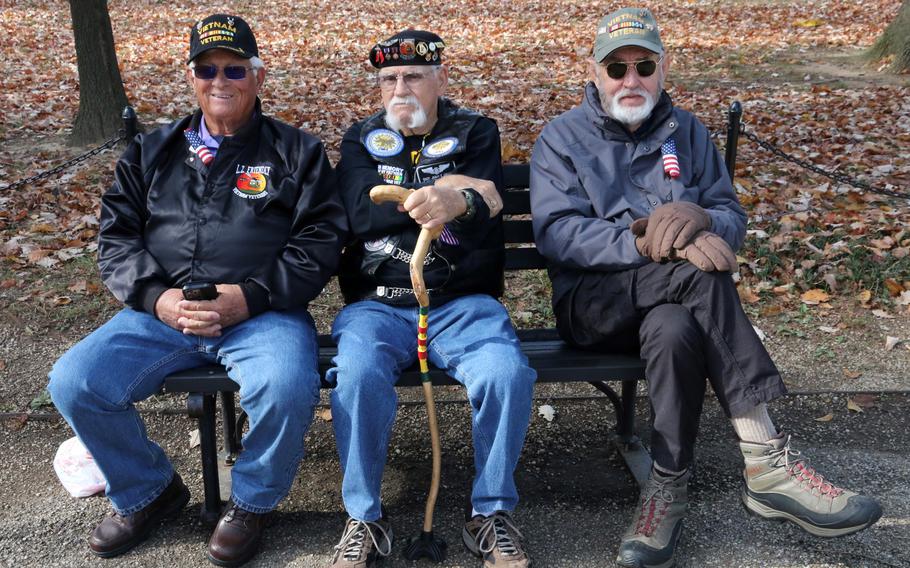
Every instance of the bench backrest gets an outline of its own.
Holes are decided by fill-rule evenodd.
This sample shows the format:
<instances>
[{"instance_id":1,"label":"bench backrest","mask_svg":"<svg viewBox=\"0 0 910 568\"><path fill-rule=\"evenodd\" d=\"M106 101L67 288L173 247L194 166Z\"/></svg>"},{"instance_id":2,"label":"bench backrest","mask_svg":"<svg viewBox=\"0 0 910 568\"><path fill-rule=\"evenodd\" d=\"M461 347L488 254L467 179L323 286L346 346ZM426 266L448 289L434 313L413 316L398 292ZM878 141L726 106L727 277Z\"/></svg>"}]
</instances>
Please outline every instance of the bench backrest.
<instances>
[{"instance_id":1,"label":"bench backrest","mask_svg":"<svg viewBox=\"0 0 910 568\"><path fill-rule=\"evenodd\" d=\"M504 231L506 248L505 263L506 270L538 269L546 267L546 261L538 252L535 245L530 215L529 173L530 169L528 164L503 164L504 190L503 201Z\"/></svg>"}]
</instances>

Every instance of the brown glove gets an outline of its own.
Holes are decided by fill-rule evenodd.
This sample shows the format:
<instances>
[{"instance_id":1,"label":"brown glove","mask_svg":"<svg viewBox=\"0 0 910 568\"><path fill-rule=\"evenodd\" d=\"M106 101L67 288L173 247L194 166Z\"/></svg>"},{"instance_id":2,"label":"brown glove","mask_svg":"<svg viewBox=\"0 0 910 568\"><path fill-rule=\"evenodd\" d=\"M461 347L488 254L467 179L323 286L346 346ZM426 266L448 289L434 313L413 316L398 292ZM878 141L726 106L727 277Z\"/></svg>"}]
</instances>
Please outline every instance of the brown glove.
<instances>
[{"instance_id":1,"label":"brown glove","mask_svg":"<svg viewBox=\"0 0 910 568\"><path fill-rule=\"evenodd\" d=\"M648 218L642 218L634 220L630 227L630 231L636 236L635 243L636 248L641 256L650 257L650 251L648 247L648 240L646 236L646 230L648 226Z\"/></svg>"},{"instance_id":2,"label":"brown glove","mask_svg":"<svg viewBox=\"0 0 910 568\"><path fill-rule=\"evenodd\" d=\"M656 262L669 257L673 249L681 249L688 244L699 231L708 230L711 224L711 219L707 212L695 203L685 202L672 202L657 207L649 217L647 240L650 257Z\"/></svg>"},{"instance_id":3,"label":"brown glove","mask_svg":"<svg viewBox=\"0 0 910 568\"><path fill-rule=\"evenodd\" d=\"M690 262L703 271L735 272L738 266L735 254L727 243L720 236L704 230L697 233L690 243L675 251L675 258L684 259Z\"/></svg>"}]
</instances>

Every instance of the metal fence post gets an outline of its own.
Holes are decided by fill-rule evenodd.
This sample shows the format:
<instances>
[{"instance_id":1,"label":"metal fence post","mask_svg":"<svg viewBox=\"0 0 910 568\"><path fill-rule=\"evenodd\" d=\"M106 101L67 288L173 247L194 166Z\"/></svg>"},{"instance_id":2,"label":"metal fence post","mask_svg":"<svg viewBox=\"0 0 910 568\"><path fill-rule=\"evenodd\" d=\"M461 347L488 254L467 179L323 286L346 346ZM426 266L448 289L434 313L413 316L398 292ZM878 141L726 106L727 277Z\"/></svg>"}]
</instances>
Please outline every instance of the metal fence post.
<instances>
[{"instance_id":1,"label":"metal fence post","mask_svg":"<svg viewBox=\"0 0 910 568\"><path fill-rule=\"evenodd\" d=\"M128 105L124 107L121 115L124 123L124 139L127 144L132 141L138 131L137 128L137 116L133 107Z\"/></svg>"},{"instance_id":2,"label":"metal fence post","mask_svg":"<svg viewBox=\"0 0 910 568\"><path fill-rule=\"evenodd\" d=\"M729 108L728 113L727 131L725 153L725 161L731 181L734 178L735 166L737 155L737 150L741 127L742 107L739 101L734 101Z\"/></svg>"}]
</instances>

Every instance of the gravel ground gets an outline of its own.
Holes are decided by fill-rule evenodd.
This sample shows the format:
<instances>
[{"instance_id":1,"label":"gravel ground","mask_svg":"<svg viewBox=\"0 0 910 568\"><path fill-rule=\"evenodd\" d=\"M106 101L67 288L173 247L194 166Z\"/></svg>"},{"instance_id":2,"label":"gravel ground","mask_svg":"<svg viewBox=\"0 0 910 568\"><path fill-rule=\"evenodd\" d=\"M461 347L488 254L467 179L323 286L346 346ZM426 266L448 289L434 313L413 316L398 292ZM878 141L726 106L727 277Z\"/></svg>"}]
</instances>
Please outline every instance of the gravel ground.
<instances>
[{"instance_id":1,"label":"gravel ground","mask_svg":"<svg viewBox=\"0 0 910 568\"><path fill-rule=\"evenodd\" d=\"M903 419L910 411L910 394L881 394L861 413L836 410L832 421L819 422L814 419L844 406L845 395L815 394L786 397L774 404L774 417L799 440L797 444L827 476L881 499L885 514L876 526L855 535L829 541L813 537L788 524L769 522L747 515L739 500L739 459L732 431L715 402L707 403L698 450L698 468L692 482L690 508L679 556L683 567L894 567L910 565L910 461L902 444L905 437ZM196 519L203 490L197 452L187 441L193 423L185 417L154 410L145 413L151 436L162 444L189 485L194 497L182 517L160 529L149 541L121 558L101 562L88 553L84 538L109 509L105 498L71 499L60 486L49 464L58 444L71 435L68 428L51 413L46 420L5 419L0 425L0 452L13 457L0 463L0 566L208 566L203 553L210 530ZM517 477L522 501L516 516L537 567L609 567L637 495L634 484L614 449L604 441L614 417L605 402L578 385L577 399L550 398L558 414L554 422L534 417ZM264 549L251 566L327 567L345 519L340 508L340 473L330 424L317 418L307 439L308 453L289 498L284 501L264 541ZM401 405L384 486L384 497L399 537L419 532L429 469L428 443L424 431L425 412L419 403ZM443 566L479 567L460 542L461 512L473 471L468 433L470 409L461 401L440 403L444 453L443 484L437 508L436 531L449 541L449 556ZM396 551L385 566L410 566ZM648 412L642 399L640 412Z\"/></svg>"}]
</instances>

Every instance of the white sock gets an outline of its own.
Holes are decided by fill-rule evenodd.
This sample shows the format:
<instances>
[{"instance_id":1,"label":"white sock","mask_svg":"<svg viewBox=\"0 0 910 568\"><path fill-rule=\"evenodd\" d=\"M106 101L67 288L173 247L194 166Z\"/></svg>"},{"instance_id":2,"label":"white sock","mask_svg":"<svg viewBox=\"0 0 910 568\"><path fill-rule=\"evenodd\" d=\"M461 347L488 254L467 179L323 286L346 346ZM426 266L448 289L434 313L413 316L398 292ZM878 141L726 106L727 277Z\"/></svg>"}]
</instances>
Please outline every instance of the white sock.
<instances>
[{"instance_id":1,"label":"white sock","mask_svg":"<svg viewBox=\"0 0 910 568\"><path fill-rule=\"evenodd\" d=\"M770 418L766 403L762 403L743 414L731 418L731 422L736 433L742 442L765 443L779 436L778 432Z\"/></svg>"}]
</instances>

